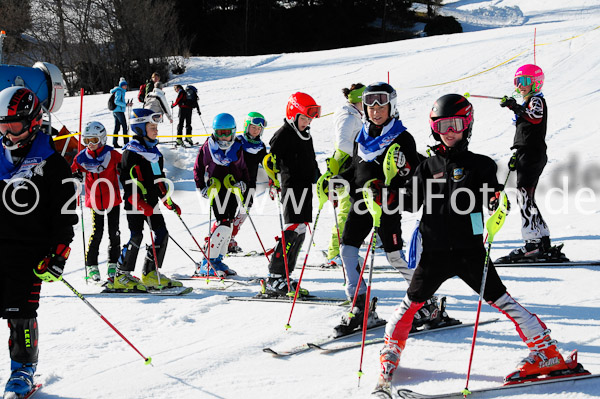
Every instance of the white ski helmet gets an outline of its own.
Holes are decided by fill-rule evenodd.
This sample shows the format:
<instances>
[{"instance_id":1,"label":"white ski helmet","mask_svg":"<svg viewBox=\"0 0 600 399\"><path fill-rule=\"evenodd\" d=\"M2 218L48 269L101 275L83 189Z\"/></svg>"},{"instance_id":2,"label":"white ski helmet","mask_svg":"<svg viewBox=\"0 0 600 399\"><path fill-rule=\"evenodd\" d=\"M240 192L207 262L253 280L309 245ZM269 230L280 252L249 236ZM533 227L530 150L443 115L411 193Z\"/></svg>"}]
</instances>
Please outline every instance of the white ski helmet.
<instances>
[{"instance_id":1,"label":"white ski helmet","mask_svg":"<svg viewBox=\"0 0 600 399\"><path fill-rule=\"evenodd\" d=\"M100 122L92 121L87 124L82 133L82 140L84 145L87 146L90 144L98 144L101 146L105 146L107 139L107 133L105 127ZM93 140L97 137L97 141Z\"/></svg>"}]
</instances>

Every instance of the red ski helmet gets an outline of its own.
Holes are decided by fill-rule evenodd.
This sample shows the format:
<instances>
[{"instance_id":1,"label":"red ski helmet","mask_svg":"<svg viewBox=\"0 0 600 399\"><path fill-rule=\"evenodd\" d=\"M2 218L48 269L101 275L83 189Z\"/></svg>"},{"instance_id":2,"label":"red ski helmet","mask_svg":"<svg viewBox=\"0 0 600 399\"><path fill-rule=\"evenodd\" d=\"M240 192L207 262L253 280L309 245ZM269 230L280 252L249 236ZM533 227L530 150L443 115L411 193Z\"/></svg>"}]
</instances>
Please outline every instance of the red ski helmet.
<instances>
[{"instance_id":1,"label":"red ski helmet","mask_svg":"<svg viewBox=\"0 0 600 399\"><path fill-rule=\"evenodd\" d=\"M311 96L305 93L300 92L296 92L289 97L286 109L286 118L289 123L292 124L296 121L297 116L300 114L310 118L319 118L321 114L321 108Z\"/></svg>"}]
</instances>

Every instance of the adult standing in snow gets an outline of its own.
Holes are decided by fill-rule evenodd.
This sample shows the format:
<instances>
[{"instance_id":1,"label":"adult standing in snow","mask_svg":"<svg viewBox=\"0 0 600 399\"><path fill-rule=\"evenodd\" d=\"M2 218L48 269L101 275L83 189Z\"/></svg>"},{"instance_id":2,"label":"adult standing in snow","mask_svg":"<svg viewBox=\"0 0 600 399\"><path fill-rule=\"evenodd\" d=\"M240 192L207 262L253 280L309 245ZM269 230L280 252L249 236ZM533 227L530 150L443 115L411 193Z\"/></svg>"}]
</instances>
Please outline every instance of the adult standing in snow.
<instances>
[{"instance_id":1,"label":"adult standing in snow","mask_svg":"<svg viewBox=\"0 0 600 399\"><path fill-rule=\"evenodd\" d=\"M170 122L173 123L173 121L171 113L171 109L168 105L164 92L162 89L162 83L158 82L153 90L146 95L144 102L144 109L147 109L153 111L153 113L157 113L161 114L161 116L166 114Z\"/></svg>"},{"instance_id":2,"label":"adult standing in snow","mask_svg":"<svg viewBox=\"0 0 600 399\"><path fill-rule=\"evenodd\" d=\"M87 124L82 134L82 141L86 147L75 157L71 166L71 170L82 178L81 174L85 172L85 206L91 209L92 219L92 233L89 239L89 245L85 257L85 262L88 276L94 281L99 282L101 278L98 266L98 254L104 228L104 215L107 219L109 242L107 276L109 281L112 281L116 273L117 262L120 252L120 234L119 227L121 199L118 176L118 169L122 156L118 151L111 147L106 145L107 138L106 129L101 123L94 121Z\"/></svg>"},{"instance_id":3,"label":"adult standing in snow","mask_svg":"<svg viewBox=\"0 0 600 399\"><path fill-rule=\"evenodd\" d=\"M216 115L213 121L213 133L200 148L194 169L194 179L197 188L205 199L211 195L209 189L216 178L219 182L221 187L217 195L212 202L212 206L215 216L215 223L211 228L210 236L206 239L210 245L207 250L210 262L210 267L206 258L197 272L200 276L216 275L224 277L237 274L222 261L227 251L238 204L236 195L225 187L225 179L227 175L231 175L235 181L234 186L245 192L248 182L248 170L244 161L244 151L241 140L235 138L236 125L233 116L226 113Z\"/></svg>"},{"instance_id":4,"label":"adult standing in snow","mask_svg":"<svg viewBox=\"0 0 600 399\"><path fill-rule=\"evenodd\" d=\"M248 182L246 190L243 195L248 211L252 206L256 189L257 176L259 167L262 167L262 162L267 153L266 146L261 138L265 127L268 125L263 115L257 112L250 112L246 118L244 126L244 133L240 138L244 152L244 159L248 172ZM231 238L228 245L228 253L238 253L242 251L235 238L248 215L241 206L232 224L232 231Z\"/></svg>"},{"instance_id":5,"label":"adult standing in snow","mask_svg":"<svg viewBox=\"0 0 600 399\"><path fill-rule=\"evenodd\" d=\"M73 225L77 223L74 198L75 188L72 181L65 181L72 177L68 163L56 152L49 136L40 131L42 124L42 106L34 93L26 88L15 86L0 91L0 136L2 143L0 154L0 191L3 195L0 205L0 250L3 255L0 261L0 317L7 320L10 331L9 352L11 363L11 375L6 385L4 397L24 397L34 386L34 376L38 361L38 328L37 317L42 281L52 282L60 278L70 251L69 246L74 236Z\"/></svg>"},{"instance_id":6,"label":"adult standing in snow","mask_svg":"<svg viewBox=\"0 0 600 399\"><path fill-rule=\"evenodd\" d=\"M186 135L188 136L185 140L189 145L193 145L193 141L190 136L192 133L192 127L191 122L193 109L198 108L198 113L200 114L199 106L197 102L187 98L186 92L181 85L178 84L173 87L177 95L176 101L170 106L173 108L179 106L178 122L177 129L177 135L180 136L183 134L183 125L186 124ZM181 137L178 137L176 141L177 145L183 145L183 141Z\"/></svg>"},{"instance_id":7,"label":"adult standing in snow","mask_svg":"<svg viewBox=\"0 0 600 399\"><path fill-rule=\"evenodd\" d=\"M371 187L376 202L383 206L383 212L377 234L382 241L387 260L394 268L400 272L408 283L412 281L413 270L408 268L404 253L401 226L402 215L399 200L399 191L407 184L420 160L416 148L415 140L403 125L397 109L397 93L391 85L383 82L376 82L366 87L362 94L362 102L366 120L355 140L351 166L338 177L349 182L350 194L352 206L348 216L342 238L341 254L347 276L346 295L352 301L359 282L361 266L359 259L359 249L373 227L373 219L363 200L362 190L365 183L373 179L377 179ZM334 335L339 336L347 334L362 326L363 322L366 287L363 279L360 284L353 317L348 317L348 313L344 312L340 324L334 327ZM426 324L437 325L455 323L443 311L439 311L435 296L427 299L427 306L415 319L415 327L420 327ZM397 162L399 170L388 186L384 186L385 175L383 165L388 149L395 144L400 144L400 153ZM376 301L372 301L373 307L369 310L368 325L374 324L378 318L374 308Z\"/></svg>"},{"instance_id":8,"label":"adult standing in snow","mask_svg":"<svg viewBox=\"0 0 600 399\"><path fill-rule=\"evenodd\" d=\"M117 272L113 283L109 283L107 287L118 290L132 290L145 291L149 288L172 287L180 287L183 283L171 279L162 274L158 275L158 269L162 266L168 242L168 233L163 216L158 210L154 211L161 199L166 208L175 212L180 216L181 210L168 195L167 185L159 179L165 179L163 168L164 157L157 147L158 124L163 116L148 109L132 109L130 122L134 137L124 148L121 163L121 173L120 178L124 191L123 197L131 236L128 242L123 248L118 261ZM153 237L153 247L147 249L142 272L141 282L130 273L134 270L143 237L143 227L146 221L151 226Z\"/></svg>"},{"instance_id":9,"label":"adult standing in snow","mask_svg":"<svg viewBox=\"0 0 600 399\"><path fill-rule=\"evenodd\" d=\"M113 148L121 148L118 144L118 136L120 128L122 128L124 145L129 142L129 137L127 137L128 131L127 123L125 113L127 108L127 104L125 96L128 84L125 78L121 77L118 86L115 87L109 92L116 95L114 100L116 107L113 111L113 115L115 123L113 134Z\"/></svg>"},{"instance_id":10,"label":"adult standing in snow","mask_svg":"<svg viewBox=\"0 0 600 399\"><path fill-rule=\"evenodd\" d=\"M466 98L456 93L440 97L434 104L430 114L430 124L433 136L440 144L432 148L435 155L427 159L416 168L414 190L404 203L409 204L415 199L416 210L423 205L423 215L420 223L423 251L403 301L395 310L386 327L385 344L380 353L381 372L375 393L386 392L390 399L392 375L398 366L415 315L423 305L447 279L457 276L469 285L474 291L479 292L483 275L483 263L487 256L483 243L483 216L481 210L486 204L491 212L497 209L500 192L503 188L496 178L497 166L491 158L468 151L473 122L473 108ZM492 306L503 313L514 323L519 335L530 349L529 355L519 363L516 371L508 376L508 380L534 375L542 375L568 367L550 336L547 327L536 315L529 312L508 294L494 267L490 261L483 298Z\"/></svg>"},{"instance_id":11,"label":"adult standing in snow","mask_svg":"<svg viewBox=\"0 0 600 399\"><path fill-rule=\"evenodd\" d=\"M281 190L282 195L281 199L284 209L283 213L285 223L283 237L287 250L284 256L281 238L278 242L269 264L269 276L266 282L265 294L277 296L287 295L289 291L296 291L297 283L290 277L293 271L306 234L306 227L312 220L312 185L317 182L320 175L310 131L310 125L314 118L320 117L321 107L310 95L300 92L296 92L289 97L286 107L286 118L282 127L275 132L270 142L270 152L275 159L276 164L270 170L278 169L281 174L281 183L278 182L275 176L270 176L272 185ZM308 291L303 289L298 294L308 295ZM290 285L288 288L288 277Z\"/></svg>"},{"instance_id":12,"label":"adult standing in snow","mask_svg":"<svg viewBox=\"0 0 600 399\"><path fill-rule=\"evenodd\" d=\"M507 263L523 261L534 261L541 258L548 258L559 259L565 256L558 250L551 252L550 231L535 201L535 192L541 174L547 162L547 146L545 140L547 125L548 111L545 99L541 91L545 78L542 69L538 66L531 64L526 64L517 69L514 78L514 86L523 98L523 102L520 106L513 97L504 96L499 106L509 108L514 114L513 122L516 128L512 149L516 150L509 162L509 169L517 171L517 180L518 200L521 210L522 227L521 232L525 245L496 260L497 263Z\"/></svg>"},{"instance_id":13,"label":"adult standing in snow","mask_svg":"<svg viewBox=\"0 0 600 399\"><path fill-rule=\"evenodd\" d=\"M329 167L333 175L337 175L349 168L352 162L352 157L355 139L362 128L363 124L362 120L363 112L362 97L365 87L362 83L356 83L347 88L342 89L344 96L348 101L334 113L335 145L335 151L332 157L334 161L329 163ZM340 247L339 238L342 236L344 228L351 206L351 201L349 196L342 196L338 201L337 224L333 226L332 234L329 245L327 256L327 266L331 267L342 265L340 254Z\"/></svg>"}]
</instances>

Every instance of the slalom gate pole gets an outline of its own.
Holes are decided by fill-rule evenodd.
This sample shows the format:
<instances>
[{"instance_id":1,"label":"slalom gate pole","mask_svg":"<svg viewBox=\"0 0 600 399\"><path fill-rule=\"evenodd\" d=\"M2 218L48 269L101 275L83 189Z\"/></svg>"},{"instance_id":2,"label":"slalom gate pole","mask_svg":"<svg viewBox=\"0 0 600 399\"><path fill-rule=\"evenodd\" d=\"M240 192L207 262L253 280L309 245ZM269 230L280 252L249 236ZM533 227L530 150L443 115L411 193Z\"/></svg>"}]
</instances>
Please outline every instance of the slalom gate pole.
<instances>
[{"instance_id":1,"label":"slalom gate pole","mask_svg":"<svg viewBox=\"0 0 600 399\"><path fill-rule=\"evenodd\" d=\"M158 263L158 261L156 249L153 232L150 216L147 216L147 221L149 228L153 254L155 266L156 274L157 272L158 284L158 289L162 289L161 280Z\"/></svg>"},{"instance_id":2,"label":"slalom gate pole","mask_svg":"<svg viewBox=\"0 0 600 399\"><path fill-rule=\"evenodd\" d=\"M61 276L60 280L78 297L111 328L133 349L144 359L146 365L152 365L151 361L152 361L151 357L147 357L142 354L120 331L111 323L93 306L88 302L89 301Z\"/></svg>"},{"instance_id":3,"label":"slalom gate pole","mask_svg":"<svg viewBox=\"0 0 600 399\"><path fill-rule=\"evenodd\" d=\"M495 234L500 230L508 213L508 202L506 193L502 190L499 200L499 204L497 209L487 221L486 223L487 237L486 236L487 247L484 261L482 277L477 310L472 341L465 387L461 392L465 399L471 392L468 388L475 345L483 297L484 295L489 263L490 253ZM510 170L507 176L507 181L510 174Z\"/></svg>"},{"instance_id":4,"label":"slalom gate pole","mask_svg":"<svg viewBox=\"0 0 600 399\"><path fill-rule=\"evenodd\" d=\"M82 114L83 106L84 90L82 87L80 90L80 106L79 129L78 152L81 152L82 146ZM82 241L83 245L84 259L85 260L86 255L85 234L84 223L83 206L80 198L83 193L83 189L77 199L78 205L80 209L81 215ZM84 263L86 285L89 279L87 267ZM66 150L68 142L63 145ZM85 174L84 176L84 183L85 181Z\"/></svg>"},{"instance_id":5,"label":"slalom gate pole","mask_svg":"<svg viewBox=\"0 0 600 399\"><path fill-rule=\"evenodd\" d=\"M264 254L269 263L270 259L260 237L256 227L250 215L249 210L244 202L244 198L240 188L234 186L235 182L233 175L229 174L224 178L224 184L227 189L231 191L237 196L242 207L244 208L245 212L249 219L258 239Z\"/></svg>"}]
</instances>

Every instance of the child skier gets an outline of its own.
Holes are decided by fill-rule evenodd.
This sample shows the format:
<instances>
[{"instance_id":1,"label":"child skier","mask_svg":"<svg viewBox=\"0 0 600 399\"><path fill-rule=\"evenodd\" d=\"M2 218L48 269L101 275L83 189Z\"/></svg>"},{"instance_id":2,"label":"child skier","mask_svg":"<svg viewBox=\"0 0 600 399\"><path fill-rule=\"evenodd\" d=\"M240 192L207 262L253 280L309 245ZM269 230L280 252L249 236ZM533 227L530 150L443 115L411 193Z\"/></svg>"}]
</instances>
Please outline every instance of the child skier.
<instances>
[{"instance_id":1,"label":"child skier","mask_svg":"<svg viewBox=\"0 0 600 399\"><path fill-rule=\"evenodd\" d=\"M124 191L125 208L131 236L129 242L124 246L118 261L117 272L113 283L108 283L108 288L119 290L145 291L149 288L172 287L181 287L182 283L171 279L162 274L158 274L158 268L162 267L168 241L168 233L163 216L160 211L154 212L158 203L161 199L166 208L175 212L180 216L181 210L167 195L167 186L158 179L165 178L163 170L163 157L157 146L158 124L162 119L162 115L147 109L133 109L131 114L130 123L134 137L124 148L121 164L121 173L120 178ZM144 221L148 223L153 235L153 244L147 248L142 274L141 282L130 274L134 270L138 253L142 242Z\"/></svg>"},{"instance_id":2,"label":"child skier","mask_svg":"<svg viewBox=\"0 0 600 399\"><path fill-rule=\"evenodd\" d=\"M245 192L248 180L248 171L244 159L244 153L242 142L235 138L236 126L234 117L226 112L216 115L213 121L213 133L200 148L194 168L194 178L197 188L204 198L209 198L210 193L209 188L215 179L222 183L218 194L212 201L212 209L215 215L215 224L212 226L206 253L210 260L204 259L197 274L203 276L209 275L223 277L237 274L234 270L230 269L222 260L228 249L232 231L232 223L235 218L238 205L238 199L232 191L226 189L224 183L226 176L232 175L235 182L234 186Z\"/></svg>"},{"instance_id":3,"label":"child skier","mask_svg":"<svg viewBox=\"0 0 600 399\"><path fill-rule=\"evenodd\" d=\"M244 160L248 171L249 179L246 192L242 193L248 210L252 207L256 188L256 184L258 169L267 153L266 147L261 138L264 128L268 125L263 115L257 112L250 112L246 118L244 126L244 132L241 137L241 141L244 152ZM241 206L236 217L233 222L232 227L232 233L228 248L228 253L238 253L242 251L235 238L247 217L246 211Z\"/></svg>"},{"instance_id":4,"label":"child skier","mask_svg":"<svg viewBox=\"0 0 600 399\"><path fill-rule=\"evenodd\" d=\"M13 86L0 91L0 190L3 194L3 199L0 203L0 250L3 254L0 260L0 318L7 320L10 333L7 351L10 357L11 374L5 387L3 398L23 398L34 388L34 376L38 361L38 345L39 335L37 313L39 306L42 281L51 282L60 278L70 251L69 246L74 236L73 226L78 219L75 213L75 186L67 180L72 177L68 164L54 148L51 138L42 131L42 106L38 98L31 90L18 86Z\"/></svg>"},{"instance_id":5,"label":"child skier","mask_svg":"<svg viewBox=\"0 0 600 399\"><path fill-rule=\"evenodd\" d=\"M85 206L91 209L92 219L92 233L89 240L89 244L85 259L87 274L93 281L99 282L101 278L98 266L98 254L104 228L104 214L108 218L109 252L107 274L108 280L112 281L116 273L117 262L120 251L120 240L119 223L121 198L119 188L117 165L121 162L121 154L113 148L106 145L107 133L105 128L100 122L89 122L82 133L82 141L86 147L74 159L70 169L75 173L85 173Z\"/></svg>"},{"instance_id":6,"label":"child skier","mask_svg":"<svg viewBox=\"0 0 600 399\"><path fill-rule=\"evenodd\" d=\"M306 227L312 220L312 186L318 179L320 174L316 160L312 137L310 133L310 125L313 119L320 117L321 108L311 96L304 93L298 92L290 95L286 108L286 118L283 125L273 136L270 142L270 152L275 159L276 164L270 170L281 170L281 185L274 176L269 176L277 189L281 189L282 195L281 199L284 209L284 218L285 222L283 238L278 241L269 265L269 275L265 287L265 294L276 296L287 295L289 290L295 292L297 284L291 277L300 251L305 238ZM283 253L282 239L288 251ZM308 290L302 290L301 295L308 295Z\"/></svg>"},{"instance_id":7,"label":"child skier","mask_svg":"<svg viewBox=\"0 0 600 399\"><path fill-rule=\"evenodd\" d=\"M508 263L524 261L534 261L540 259L550 259L559 260L566 257L557 249L551 251L550 232L535 201L535 192L541 174L547 162L546 145L545 141L548 113L546 102L541 90L544 82L544 73L540 67L530 64L525 64L515 72L514 83L515 87L522 96L524 101L522 105L517 104L514 98L505 96L500 103L500 107L506 107L515 113L513 121L516 127L512 149L516 150L509 162L509 169L517 171L518 202L521 208L522 226L521 230L525 245L496 260L497 263Z\"/></svg>"},{"instance_id":8,"label":"child skier","mask_svg":"<svg viewBox=\"0 0 600 399\"><path fill-rule=\"evenodd\" d=\"M398 366L412 324L413 316L447 279L458 276L478 293L480 289L486 252L483 243L483 216L481 210L486 204L492 212L498 207L499 190L503 189L496 179L497 165L487 156L471 153L468 149L473 122L473 107L462 95L450 94L441 97L434 103L430 116L430 124L434 138L442 143L432 148L435 156L427 159L418 166L415 173L416 184L411 196L415 197L416 212L422 204L423 210L420 226L423 250L419 263L414 273L405 297L388 322L385 333L385 343L380 353L381 373L373 395L382 398L391 399L391 383L393 374ZM558 351L556 341L551 339L548 328L536 315L529 312L508 294L494 267L490 261L483 298L492 306L504 314L514 323L518 333L530 350L529 355L518 364L517 370L506 377L505 381L512 381L535 375L544 375L555 371L569 369L576 366L573 362L566 362ZM407 198L404 204L411 204L414 198ZM472 209L472 213L465 213L466 209Z\"/></svg>"}]
</instances>

